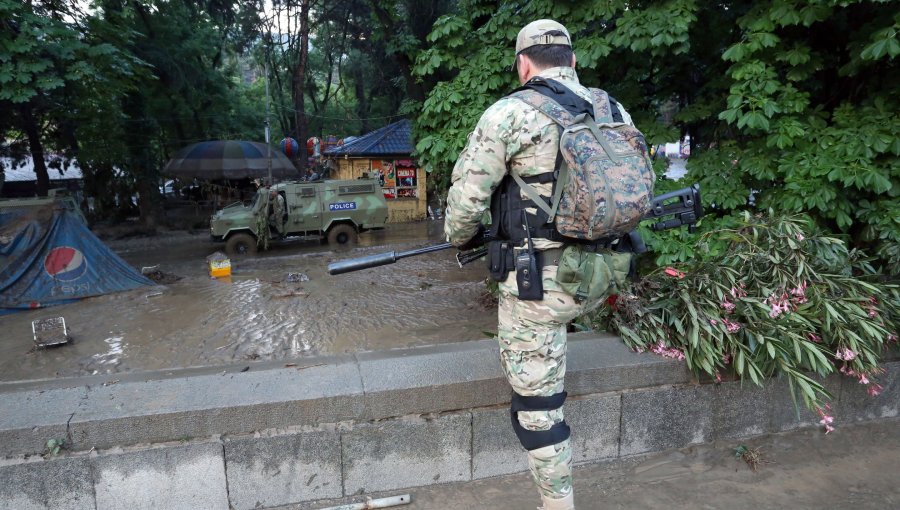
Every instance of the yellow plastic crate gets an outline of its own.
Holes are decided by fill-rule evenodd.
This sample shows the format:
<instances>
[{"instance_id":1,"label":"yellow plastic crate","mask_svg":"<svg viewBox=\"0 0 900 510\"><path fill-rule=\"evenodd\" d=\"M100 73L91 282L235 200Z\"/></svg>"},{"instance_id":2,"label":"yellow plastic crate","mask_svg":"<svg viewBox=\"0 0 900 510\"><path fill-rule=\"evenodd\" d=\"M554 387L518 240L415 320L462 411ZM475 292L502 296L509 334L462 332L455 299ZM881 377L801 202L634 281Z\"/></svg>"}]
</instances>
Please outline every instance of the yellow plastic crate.
<instances>
[{"instance_id":1,"label":"yellow plastic crate","mask_svg":"<svg viewBox=\"0 0 900 510\"><path fill-rule=\"evenodd\" d=\"M211 277L219 278L220 277L231 276L231 268L230 259L225 258L223 259L215 259L209 261L209 273Z\"/></svg>"}]
</instances>

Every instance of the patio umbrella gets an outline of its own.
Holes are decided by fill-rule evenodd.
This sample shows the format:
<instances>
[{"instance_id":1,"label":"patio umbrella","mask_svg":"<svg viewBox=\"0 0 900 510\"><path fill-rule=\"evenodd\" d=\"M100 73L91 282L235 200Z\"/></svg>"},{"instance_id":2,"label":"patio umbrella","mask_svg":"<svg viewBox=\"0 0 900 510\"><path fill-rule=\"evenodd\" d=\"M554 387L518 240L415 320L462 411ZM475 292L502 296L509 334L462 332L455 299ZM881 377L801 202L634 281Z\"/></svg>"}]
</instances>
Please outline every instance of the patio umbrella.
<instances>
[{"instance_id":1,"label":"patio umbrella","mask_svg":"<svg viewBox=\"0 0 900 510\"><path fill-rule=\"evenodd\" d=\"M208 141L192 144L178 151L163 170L163 174L174 177L195 178L206 180L256 178L268 178L267 160L268 156L268 147L262 143L246 141L224 140L226 141ZM272 159L272 177L277 178L299 178L300 174L291 161L277 149L273 149L271 153Z\"/></svg>"}]
</instances>

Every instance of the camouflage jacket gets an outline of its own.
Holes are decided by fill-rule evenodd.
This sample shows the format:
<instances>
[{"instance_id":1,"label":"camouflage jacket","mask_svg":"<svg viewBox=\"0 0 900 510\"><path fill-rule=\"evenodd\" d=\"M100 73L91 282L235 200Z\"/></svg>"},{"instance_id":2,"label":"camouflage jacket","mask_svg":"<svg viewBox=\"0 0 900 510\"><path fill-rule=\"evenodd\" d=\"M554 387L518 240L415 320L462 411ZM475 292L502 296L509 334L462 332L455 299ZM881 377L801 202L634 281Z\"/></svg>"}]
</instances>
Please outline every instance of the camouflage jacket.
<instances>
[{"instance_id":1,"label":"camouflage jacket","mask_svg":"<svg viewBox=\"0 0 900 510\"><path fill-rule=\"evenodd\" d=\"M452 185L448 193L445 220L445 233L449 241L455 245L462 244L474 235L485 211L489 209L492 194L507 172L515 172L523 178L553 171L558 150L559 134L557 126L551 118L518 99L505 97L492 105L484 112L457 161L451 176ZM558 81L586 100L591 101L591 92L579 83L575 69L568 67L557 67L542 71L539 76ZM543 239L535 239L535 247L542 249L558 247L563 244ZM552 183L531 185L543 196L550 197L552 193ZM624 122L633 124L629 114L619 104Z\"/></svg>"},{"instance_id":2,"label":"camouflage jacket","mask_svg":"<svg viewBox=\"0 0 900 510\"><path fill-rule=\"evenodd\" d=\"M279 192L272 201L272 214L276 219L282 217L285 211L285 201L283 196Z\"/></svg>"}]
</instances>

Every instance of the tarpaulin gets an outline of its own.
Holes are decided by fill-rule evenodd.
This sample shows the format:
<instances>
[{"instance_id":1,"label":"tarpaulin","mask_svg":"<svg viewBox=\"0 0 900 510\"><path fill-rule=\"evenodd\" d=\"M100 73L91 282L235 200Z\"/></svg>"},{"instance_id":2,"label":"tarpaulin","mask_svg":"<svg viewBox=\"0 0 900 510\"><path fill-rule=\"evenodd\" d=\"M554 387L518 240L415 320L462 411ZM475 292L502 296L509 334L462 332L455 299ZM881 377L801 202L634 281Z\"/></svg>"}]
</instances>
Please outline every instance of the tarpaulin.
<instances>
[{"instance_id":1,"label":"tarpaulin","mask_svg":"<svg viewBox=\"0 0 900 510\"><path fill-rule=\"evenodd\" d=\"M155 283L143 276L109 249L72 213L63 208L50 206L37 209L6 209L0 212L0 315L18 310L38 308L60 304L87 297L128 290Z\"/></svg>"}]
</instances>

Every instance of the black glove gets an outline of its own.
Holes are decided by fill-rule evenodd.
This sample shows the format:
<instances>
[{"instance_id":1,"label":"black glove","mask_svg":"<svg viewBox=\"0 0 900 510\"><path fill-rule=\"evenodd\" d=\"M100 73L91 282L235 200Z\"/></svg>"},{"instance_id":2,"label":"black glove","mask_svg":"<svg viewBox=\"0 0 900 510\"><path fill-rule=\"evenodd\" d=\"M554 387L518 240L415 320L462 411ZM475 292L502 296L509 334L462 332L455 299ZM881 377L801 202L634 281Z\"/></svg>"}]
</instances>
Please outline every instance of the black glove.
<instances>
[{"instance_id":1,"label":"black glove","mask_svg":"<svg viewBox=\"0 0 900 510\"><path fill-rule=\"evenodd\" d=\"M480 247L486 243L484 242L485 236L485 226L479 222L478 228L475 234L468 240L464 243L458 246L459 251L466 251L474 249Z\"/></svg>"}]
</instances>

